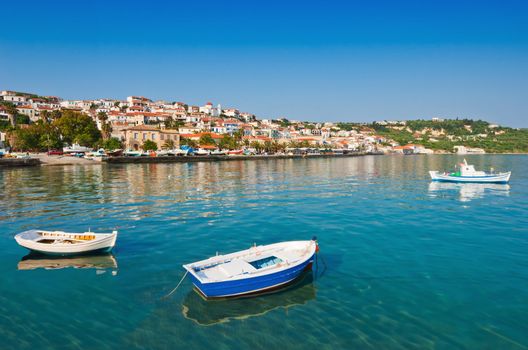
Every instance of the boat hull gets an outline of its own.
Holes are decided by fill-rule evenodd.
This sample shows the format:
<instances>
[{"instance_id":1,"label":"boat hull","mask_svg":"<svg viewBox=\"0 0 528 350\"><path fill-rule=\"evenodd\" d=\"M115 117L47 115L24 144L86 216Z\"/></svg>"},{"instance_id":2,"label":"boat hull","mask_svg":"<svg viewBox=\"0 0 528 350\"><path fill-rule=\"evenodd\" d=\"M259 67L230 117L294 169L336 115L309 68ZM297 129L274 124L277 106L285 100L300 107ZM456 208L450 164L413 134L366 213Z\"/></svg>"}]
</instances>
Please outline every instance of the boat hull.
<instances>
[{"instance_id":1,"label":"boat hull","mask_svg":"<svg viewBox=\"0 0 528 350\"><path fill-rule=\"evenodd\" d=\"M63 252L58 252L25 247L27 249L35 253L47 255L52 256L68 256L91 255L95 255L100 254L109 253L112 251L113 247L112 245L112 247L108 247L95 249L91 250L87 250Z\"/></svg>"},{"instance_id":2,"label":"boat hull","mask_svg":"<svg viewBox=\"0 0 528 350\"><path fill-rule=\"evenodd\" d=\"M430 171L430 174L432 181L446 182L465 183L500 183L504 184L509 182L511 172L496 174L497 175L475 176L453 176L435 171Z\"/></svg>"},{"instance_id":3,"label":"boat hull","mask_svg":"<svg viewBox=\"0 0 528 350\"><path fill-rule=\"evenodd\" d=\"M298 278L305 271L311 268L315 255L314 254L304 261L295 265L290 268L265 275L242 279L228 281L201 283L196 277L191 274L192 281L197 290L205 297L209 299L216 298L226 298L248 296L264 293L287 286L290 283Z\"/></svg>"}]
</instances>

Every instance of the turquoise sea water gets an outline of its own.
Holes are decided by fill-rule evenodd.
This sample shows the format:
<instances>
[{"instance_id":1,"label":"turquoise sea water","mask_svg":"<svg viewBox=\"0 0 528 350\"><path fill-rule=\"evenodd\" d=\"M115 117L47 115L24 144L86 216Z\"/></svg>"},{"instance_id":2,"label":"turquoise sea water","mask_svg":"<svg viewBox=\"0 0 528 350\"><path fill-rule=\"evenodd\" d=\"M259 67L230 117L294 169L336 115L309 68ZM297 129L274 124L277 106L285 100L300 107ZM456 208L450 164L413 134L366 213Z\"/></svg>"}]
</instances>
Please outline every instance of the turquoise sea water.
<instances>
[{"instance_id":1,"label":"turquoise sea water","mask_svg":"<svg viewBox=\"0 0 528 350\"><path fill-rule=\"evenodd\" d=\"M450 169L463 158L455 156L374 156L354 158L242 161L214 163L57 167L0 170L0 349L250 349L290 348L295 349L528 349L528 156L488 155L466 157L479 168L512 169L511 185L431 184L427 170ZM181 265L216 254L245 249L251 245L310 238L317 234L321 248L317 270L286 292L250 299L204 302L192 289L189 279L168 299L161 298L175 286L183 274ZM27 254L12 238L15 233L31 228L106 231L118 227L120 234L113 256L53 261L24 258ZM43 269L51 263L59 266L76 265L86 268Z\"/></svg>"}]
</instances>

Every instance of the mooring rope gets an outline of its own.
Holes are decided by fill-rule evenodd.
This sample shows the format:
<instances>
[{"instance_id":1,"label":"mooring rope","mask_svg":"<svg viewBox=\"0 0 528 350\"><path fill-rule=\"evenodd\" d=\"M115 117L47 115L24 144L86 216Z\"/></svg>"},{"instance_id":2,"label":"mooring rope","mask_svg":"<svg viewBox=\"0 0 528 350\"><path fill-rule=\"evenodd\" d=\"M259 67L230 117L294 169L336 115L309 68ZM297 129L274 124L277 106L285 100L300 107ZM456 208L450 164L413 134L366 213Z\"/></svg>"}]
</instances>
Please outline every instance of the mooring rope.
<instances>
[{"instance_id":1,"label":"mooring rope","mask_svg":"<svg viewBox=\"0 0 528 350\"><path fill-rule=\"evenodd\" d=\"M187 275L188 273L188 271L186 271L184 275L175 288L168 293L168 294L161 298L162 299L168 298L170 296L176 291L183 281Z\"/></svg>"},{"instance_id":2,"label":"mooring rope","mask_svg":"<svg viewBox=\"0 0 528 350\"><path fill-rule=\"evenodd\" d=\"M327 269L327 265L323 257L320 253L317 253L316 256L315 261L316 259L316 271L315 278L316 280L323 276ZM322 272L319 272L319 266L318 261L319 255L323 264L323 268Z\"/></svg>"}]
</instances>

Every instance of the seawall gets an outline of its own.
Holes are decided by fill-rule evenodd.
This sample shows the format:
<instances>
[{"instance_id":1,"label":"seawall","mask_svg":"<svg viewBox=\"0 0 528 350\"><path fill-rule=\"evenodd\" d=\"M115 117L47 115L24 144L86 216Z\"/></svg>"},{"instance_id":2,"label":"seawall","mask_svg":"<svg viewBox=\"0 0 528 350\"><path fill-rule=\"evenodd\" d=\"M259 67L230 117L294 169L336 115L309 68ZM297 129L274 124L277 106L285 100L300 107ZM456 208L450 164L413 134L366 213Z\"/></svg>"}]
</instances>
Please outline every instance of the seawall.
<instances>
[{"instance_id":1,"label":"seawall","mask_svg":"<svg viewBox=\"0 0 528 350\"><path fill-rule=\"evenodd\" d=\"M40 164L40 160L35 158L0 158L0 168L15 167L35 166L39 166Z\"/></svg>"},{"instance_id":2,"label":"seawall","mask_svg":"<svg viewBox=\"0 0 528 350\"><path fill-rule=\"evenodd\" d=\"M124 156L118 157L110 157L103 159L103 162L111 164L117 164L134 163L138 164L147 163L177 163L200 162L229 161L252 160L286 159L321 158L340 158L353 157L378 154L379 153L369 153L359 152L357 153L353 153L338 155L331 154L311 155L265 155L243 156L175 156L153 157L128 157Z\"/></svg>"}]
</instances>

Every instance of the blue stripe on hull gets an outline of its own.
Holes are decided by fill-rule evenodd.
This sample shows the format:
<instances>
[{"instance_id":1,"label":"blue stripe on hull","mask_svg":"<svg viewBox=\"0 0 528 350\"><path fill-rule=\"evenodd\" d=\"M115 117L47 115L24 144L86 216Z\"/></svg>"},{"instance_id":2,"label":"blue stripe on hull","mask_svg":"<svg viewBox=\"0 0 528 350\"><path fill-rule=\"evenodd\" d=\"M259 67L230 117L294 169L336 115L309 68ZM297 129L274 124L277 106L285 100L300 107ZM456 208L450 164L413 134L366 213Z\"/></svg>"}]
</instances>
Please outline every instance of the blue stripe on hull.
<instances>
[{"instance_id":1,"label":"blue stripe on hull","mask_svg":"<svg viewBox=\"0 0 528 350\"><path fill-rule=\"evenodd\" d=\"M275 288L292 281L301 275L304 270L313 262L314 256L313 254L311 257L301 264L282 271L267 275L243 279L237 280L203 284L191 274L191 277L196 288L207 298L220 298L225 297L238 296L260 292Z\"/></svg>"}]
</instances>

